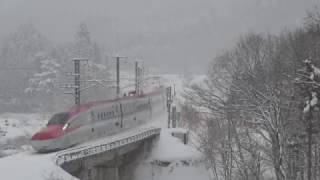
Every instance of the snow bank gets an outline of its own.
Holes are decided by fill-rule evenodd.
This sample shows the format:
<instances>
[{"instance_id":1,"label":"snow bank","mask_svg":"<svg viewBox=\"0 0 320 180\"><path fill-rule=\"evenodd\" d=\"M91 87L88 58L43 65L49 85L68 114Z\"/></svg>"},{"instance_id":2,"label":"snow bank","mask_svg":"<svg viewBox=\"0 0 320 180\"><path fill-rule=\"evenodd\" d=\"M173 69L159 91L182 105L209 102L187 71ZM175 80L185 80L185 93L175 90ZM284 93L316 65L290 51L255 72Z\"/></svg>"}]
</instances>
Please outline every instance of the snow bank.
<instances>
[{"instance_id":1,"label":"snow bank","mask_svg":"<svg viewBox=\"0 0 320 180\"><path fill-rule=\"evenodd\" d=\"M185 161L200 160L201 158L201 154L197 151L191 147L187 145L185 145L177 138L171 136L172 131L167 129L162 129L159 141L154 148L152 152L150 157L150 161L156 160L159 161L173 162L182 160Z\"/></svg>"},{"instance_id":2,"label":"snow bank","mask_svg":"<svg viewBox=\"0 0 320 180\"><path fill-rule=\"evenodd\" d=\"M32 154L32 148L29 144L29 138L37 131L41 128L45 126L49 117L48 115L34 114L29 114L5 113L0 115L0 151L1 155L6 157L0 158L0 165L1 179L10 180L59 180L66 179L70 180L75 179L60 168L61 167L56 166L53 160L53 154ZM12 156L8 156L9 155L14 155ZM24 153L20 153L24 151Z\"/></svg>"},{"instance_id":3,"label":"snow bank","mask_svg":"<svg viewBox=\"0 0 320 180\"><path fill-rule=\"evenodd\" d=\"M206 169L203 165L200 165L186 166L180 163L176 163L166 167L160 167L155 165L145 164L139 167L138 166L137 172L135 178L135 180L210 180L208 173Z\"/></svg>"},{"instance_id":4,"label":"snow bank","mask_svg":"<svg viewBox=\"0 0 320 180\"><path fill-rule=\"evenodd\" d=\"M156 143L149 156L149 157L140 164L135 173L135 180L151 180L149 179L158 180L209 180L209 174L202 162L202 154L190 146L184 144L177 138L170 136L173 130L169 129L162 129L159 141ZM178 129L182 132L186 130Z\"/></svg>"},{"instance_id":5,"label":"snow bank","mask_svg":"<svg viewBox=\"0 0 320 180\"><path fill-rule=\"evenodd\" d=\"M188 133L188 130L183 128L169 128L171 129L166 129L167 132L172 133Z\"/></svg>"},{"instance_id":6,"label":"snow bank","mask_svg":"<svg viewBox=\"0 0 320 180\"><path fill-rule=\"evenodd\" d=\"M53 154L34 154L30 153L21 153L14 156L10 156L0 159L0 165L1 179L20 180L60 180L64 180L66 179L71 180L75 180L78 178L75 178L56 165L53 161Z\"/></svg>"}]
</instances>

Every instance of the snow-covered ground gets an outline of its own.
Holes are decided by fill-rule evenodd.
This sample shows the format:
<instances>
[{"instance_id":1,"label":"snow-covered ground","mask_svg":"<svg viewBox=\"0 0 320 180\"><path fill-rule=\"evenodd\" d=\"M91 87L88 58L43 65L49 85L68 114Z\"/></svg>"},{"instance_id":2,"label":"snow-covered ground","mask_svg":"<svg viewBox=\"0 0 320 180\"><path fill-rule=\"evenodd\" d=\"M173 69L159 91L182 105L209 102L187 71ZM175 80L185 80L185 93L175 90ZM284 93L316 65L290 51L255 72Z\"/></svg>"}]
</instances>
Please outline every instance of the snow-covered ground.
<instances>
[{"instance_id":1,"label":"snow-covered ground","mask_svg":"<svg viewBox=\"0 0 320 180\"><path fill-rule=\"evenodd\" d=\"M53 160L54 154L35 154L32 148L29 143L29 140L32 135L41 128L45 126L50 115L36 114L25 114L9 113L5 113L0 115L0 151L1 155L6 157L0 158L0 165L1 179L19 180L28 179L32 180L61 179L66 179L70 180L75 179L59 167L55 165Z\"/></svg>"},{"instance_id":2,"label":"snow-covered ground","mask_svg":"<svg viewBox=\"0 0 320 180\"><path fill-rule=\"evenodd\" d=\"M34 114L23 114L9 113L0 114L0 152L1 156L11 155L20 152L25 151L30 149L29 140L32 135L38 130L46 124L49 117L48 115Z\"/></svg>"},{"instance_id":3,"label":"snow-covered ground","mask_svg":"<svg viewBox=\"0 0 320 180\"><path fill-rule=\"evenodd\" d=\"M1 179L14 180L74 180L76 179L55 164L53 160L54 154L35 154L31 152L25 152L16 155L5 157L0 159L0 165Z\"/></svg>"},{"instance_id":4,"label":"snow-covered ground","mask_svg":"<svg viewBox=\"0 0 320 180\"><path fill-rule=\"evenodd\" d=\"M192 180L196 179L201 180L209 180L209 174L202 162L203 157L197 150L192 147L188 145L184 145L181 140L170 135L173 130L163 129L158 143L153 148L151 153L149 157L141 163L137 170L135 174L135 180Z\"/></svg>"}]
</instances>

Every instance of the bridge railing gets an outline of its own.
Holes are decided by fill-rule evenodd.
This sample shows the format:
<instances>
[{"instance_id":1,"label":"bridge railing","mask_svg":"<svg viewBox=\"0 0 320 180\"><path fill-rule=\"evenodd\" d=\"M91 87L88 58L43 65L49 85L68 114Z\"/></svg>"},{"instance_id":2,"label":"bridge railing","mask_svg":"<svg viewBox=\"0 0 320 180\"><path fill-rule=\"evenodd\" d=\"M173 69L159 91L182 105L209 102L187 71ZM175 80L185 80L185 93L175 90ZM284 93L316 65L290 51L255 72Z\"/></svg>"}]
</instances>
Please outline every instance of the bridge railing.
<instances>
[{"instance_id":1,"label":"bridge railing","mask_svg":"<svg viewBox=\"0 0 320 180\"><path fill-rule=\"evenodd\" d=\"M137 142L153 136L158 135L160 134L161 128L147 128L134 133L125 135L120 137L117 137L108 142L99 141L99 143L98 144L94 143L92 145L88 145L76 148L73 148L66 150L58 152L55 156L55 163L60 166L65 163L68 162L83 158L87 156L91 156L93 155L102 153L113 150L117 148ZM109 139L106 136L106 141Z\"/></svg>"}]
</instances>

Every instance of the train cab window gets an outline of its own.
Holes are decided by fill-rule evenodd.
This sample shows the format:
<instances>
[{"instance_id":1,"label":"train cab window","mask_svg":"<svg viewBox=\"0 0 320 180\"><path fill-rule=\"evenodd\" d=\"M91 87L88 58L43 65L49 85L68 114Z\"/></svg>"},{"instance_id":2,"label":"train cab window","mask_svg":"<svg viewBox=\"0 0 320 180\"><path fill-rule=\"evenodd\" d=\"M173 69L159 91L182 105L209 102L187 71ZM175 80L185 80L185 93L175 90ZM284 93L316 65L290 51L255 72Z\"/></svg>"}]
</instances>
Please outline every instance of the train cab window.
<instances>
[{"instance_id":1,"label":"train cab window","mask_svg":"<svg viewBox=\"0 0 320 180\"><path fill-rule=\"evenodd\" d=\"M61 112L63 113L58 113L53 115L50 120L49 120L47 125L62 125L66 123L69 118L69 114L66 112Z\"/></svg>"}]
</instances>

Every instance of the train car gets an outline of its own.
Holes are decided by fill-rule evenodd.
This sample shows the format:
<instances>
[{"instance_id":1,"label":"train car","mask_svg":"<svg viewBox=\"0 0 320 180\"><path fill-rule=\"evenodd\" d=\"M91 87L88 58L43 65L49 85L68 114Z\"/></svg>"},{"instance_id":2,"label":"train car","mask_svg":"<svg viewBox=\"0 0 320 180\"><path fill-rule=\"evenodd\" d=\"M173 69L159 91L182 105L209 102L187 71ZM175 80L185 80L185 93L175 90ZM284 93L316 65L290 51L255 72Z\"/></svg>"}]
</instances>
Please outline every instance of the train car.
<instances>
[{"instance_id":1,"label":"train car","mask_svg":"<svg viewBox=\"0 0 320 180\"><path fill-rule=\"evenodd\" d=\"M120 132L140 125L157 116L165 110L165 91L162 87L153 91L139 95L129 96L124 97L111 100L91 102L72 107L69 111L55 114L48 122L45 128L36 133L31 139L31 144L36 151L41 152L47 152L60 150L88 141L102 137L115 134Z\"/></svg>"}]
</instances>

